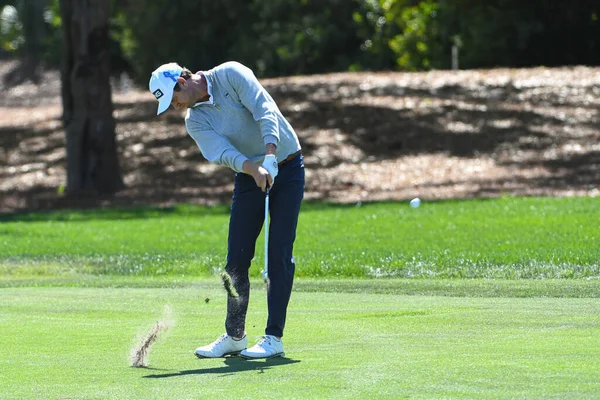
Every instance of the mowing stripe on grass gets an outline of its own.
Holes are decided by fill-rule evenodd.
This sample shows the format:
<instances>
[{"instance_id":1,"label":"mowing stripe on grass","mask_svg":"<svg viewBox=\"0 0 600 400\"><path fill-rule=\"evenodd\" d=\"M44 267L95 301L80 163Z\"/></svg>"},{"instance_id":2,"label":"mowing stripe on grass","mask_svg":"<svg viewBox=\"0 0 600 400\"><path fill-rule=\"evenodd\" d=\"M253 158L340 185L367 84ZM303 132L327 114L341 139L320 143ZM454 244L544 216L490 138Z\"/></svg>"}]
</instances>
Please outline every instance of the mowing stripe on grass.
<instances>
[{"instance_id":1,"label":"mowing stripe on grass","mask_svg":"<svg viewBox=\"0 0 600 400\"><path fill-rule=\"evenodd\" d=\"M593 198L499 198L501 199L430 202L426 199L421 207L413 209L406 203L380 203L345 206L306 203L301 214L295 251L298 277L349 277L539 279L600 278L600 237L598 200ZM160 209L135 209L124 214L104 210L4 216L0 232L0 275L59 275L65 272L102 275L156 276L209 276L222 272L225 262L228 215L223 208L187 207ZM262 246L259 238L255 260L262 260ZM258 278L261 267L258 261L250 270Z\"/></svg>"},{"instance_id":2,"label":"mowing stripe on grass","mask_svg":"<svg viewBox=\"0 0 600 400\"><path fill-rule=\"evenodd\" d=\"M7 350L0 361L2 399L66 398L73 399L114 398L124 399L205 398L296 398L300 399L413 398L548 398L565 399L594 398L600 391L600 299L500 298L461 298L355 293L293 293L284 340L287 359L266 361L248 361L237 359L198 360L192 353L196 347L214 340L223 330L226 295L220 288L191 287L174 289L52 288L5 288L0 291L0 347ZM162 314L165 304L172 309L173 328L157 341L149 355L149 369L130 368L129 350L137 337L144 334ZM251 342L263 333L266 316L265 292L253 291L246 328Z\"/></svg>"}]
</instances>

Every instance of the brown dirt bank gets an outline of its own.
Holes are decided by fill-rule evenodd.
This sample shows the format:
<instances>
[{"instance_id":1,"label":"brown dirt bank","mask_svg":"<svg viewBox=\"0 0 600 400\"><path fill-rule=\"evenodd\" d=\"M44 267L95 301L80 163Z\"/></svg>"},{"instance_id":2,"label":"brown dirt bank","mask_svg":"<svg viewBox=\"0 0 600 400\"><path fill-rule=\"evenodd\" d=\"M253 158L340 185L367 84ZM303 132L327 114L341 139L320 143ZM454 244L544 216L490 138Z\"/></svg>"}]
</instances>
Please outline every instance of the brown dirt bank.
<instances>
[{"instance_id":1,"label":"brown dirt bank","mask_svg":"<svg viewBox=\"0 0 600 400\"><path fill-rule=\"evenodd\" d=\"M409 199L416 196L426 199L489 197L502 195L595 196L600 195L600 68L574 67L570 68L501 69L469 71L437 71L426 73L346 73L262 80L297 131L304 149L307 172L306 198L345 202ZM115 85L114 95L118 145L126 189L111 198L70 199L59 194L59 187L65 183L65 144L61 121L60 83L56 72L49 71L40 87L29 84L3 89L4 95L0 101L0 211L32 210L112 205L168 205L179 203L217 204L230 201L232 185L231 172L226 168L212 166L203 159L193 140L187 136L180 114L172 110L159 117L155 116L155 99L143 89L124 91ZM8 70L10 62L0 65L0 75Z\"/></svg>"}]
</instances>

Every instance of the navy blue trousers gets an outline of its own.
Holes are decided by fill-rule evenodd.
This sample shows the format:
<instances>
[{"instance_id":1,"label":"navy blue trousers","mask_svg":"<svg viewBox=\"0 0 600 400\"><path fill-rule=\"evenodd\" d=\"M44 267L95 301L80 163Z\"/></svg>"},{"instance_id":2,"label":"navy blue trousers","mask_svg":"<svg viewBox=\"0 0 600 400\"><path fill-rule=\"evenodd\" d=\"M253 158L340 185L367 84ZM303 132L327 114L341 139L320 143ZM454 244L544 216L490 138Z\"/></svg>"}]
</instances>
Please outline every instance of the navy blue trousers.
<instances>
[{"instance_id":1,"label":"navy blue trousers","mask_svg":"<svg viewBox=\"0 0 600 400\"><path fill-rule=\"evenodd\" d=\"M270 200L268 270L270 285L267 295L268 309L268 318L265 331L266 335L283 336L288 304L292 290L295 268L293 248L301 203L304 195L305 177L303 155L299 156L280 166L278 174L270 191ZM264 224L265 194L256 184L252 176L242 173L235 173L234 190L229 227L228 248L226 271L230 276L239 298L228 297L227 314L225 325L227 334L234 337L242 337L245 330L245 320L249 302L250 286L248 272L255 254L256 242Z\"/></svg>"}]
</instances>

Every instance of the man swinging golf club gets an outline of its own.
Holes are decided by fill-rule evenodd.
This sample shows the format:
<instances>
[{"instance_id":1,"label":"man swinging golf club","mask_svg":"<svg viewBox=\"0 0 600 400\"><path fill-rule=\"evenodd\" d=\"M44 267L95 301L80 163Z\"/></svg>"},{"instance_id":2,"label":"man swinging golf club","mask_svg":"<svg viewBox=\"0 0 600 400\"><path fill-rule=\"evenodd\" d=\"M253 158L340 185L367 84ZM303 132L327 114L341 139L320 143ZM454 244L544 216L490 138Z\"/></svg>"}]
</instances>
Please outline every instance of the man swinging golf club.
<instances>
[{"instance_id":1,"label":"man swinging golf club","mask_svg":"<svg viewBox=\"0 0 600 400\"><path fill-rule=\"evenodd\" d=\"M158 115L171 105L178 110L188 109L185 119L186 130L197 144L202 154L209 162L231 168L235 172L233 197L229 226L227 262L225 268L239 297L228 296L225 333L211 344L197 348L195 354L202 358L212 358L238 354L248 359L284 356L282 340L287 310L292 288L295 269L293 249L299 212L304 193L305 176L303 159L298 137L273 100L248 67L236 62L228 62L207 71L193 73L175 63L164 64L153 72L149 84L150 90L159 102ZM267 293L268 317L264 336L252 348L247 348L245 322L249 299L250 287L248 272L255 253L255 244L261 230L265 209L265 191L269 187L270 217L268 248L268 276L270 283Z\"/></svg>"}]
</instances>

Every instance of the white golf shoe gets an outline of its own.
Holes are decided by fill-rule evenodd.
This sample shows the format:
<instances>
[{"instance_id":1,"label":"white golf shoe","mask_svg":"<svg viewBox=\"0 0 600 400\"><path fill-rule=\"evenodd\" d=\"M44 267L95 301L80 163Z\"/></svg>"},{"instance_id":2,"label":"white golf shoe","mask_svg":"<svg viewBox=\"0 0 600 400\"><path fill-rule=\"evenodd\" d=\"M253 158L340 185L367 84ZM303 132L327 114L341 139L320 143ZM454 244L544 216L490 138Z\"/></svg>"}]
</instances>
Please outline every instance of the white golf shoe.
<instances>
[{"instance_id":1,"label":"white golf shoe","mask_svg":"<svg viewBox=\"0 0 600 400\"><path fill-rule=\"evenodd\" d=\"M248 349L242 351L240 354L241 357L247 359L258 359L265 358L282 357L285 355L283 347L282 341L277 339L271 335L265 335L260 339L256 345Z\"/></svg>"},{"instance_id":2,"label":"white golf shoe","mask_svg":"<svg viewBox=\"0 0 600 400\"><path fill-rule=\"evenodd\" d=\"M195 350L195 355L200 358L218 358L230 355L237 355L243 350L247 348L247 336L245 335L239 340L235 340L226 334L222 334L216 341L208 345L200 347Z\"/></svg>"}]
</instances>

